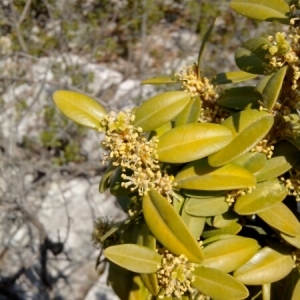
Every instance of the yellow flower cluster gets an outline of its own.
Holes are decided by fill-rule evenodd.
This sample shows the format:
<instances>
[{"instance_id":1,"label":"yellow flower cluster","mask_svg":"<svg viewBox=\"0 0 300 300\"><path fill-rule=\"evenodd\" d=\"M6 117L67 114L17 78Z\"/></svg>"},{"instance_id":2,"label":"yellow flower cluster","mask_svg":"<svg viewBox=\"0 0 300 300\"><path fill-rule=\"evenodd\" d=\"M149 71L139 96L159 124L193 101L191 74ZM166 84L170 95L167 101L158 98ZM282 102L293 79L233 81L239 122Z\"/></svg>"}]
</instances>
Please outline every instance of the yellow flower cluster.
<instances>
[{"instance_id":1,"label":"yellow flower cluster","mask_svg":"<svg viewBox=\"0 0 300 300\"><path fill-rule=\"evenodd\" d=\"M288 190L288 195L295 196L296 200L296 201L300 201L300 181L298 178L294 177L288 178L290 179L286 179L283 177L279 178L284 182L286 187Z\"/></svg>"},{"instance_id":2,"label":"yellow flower cluster","mask_svg":"<svg viewBox=\"0 0 300 300\"><path fill-rule=\"evenodd\" d=\"M210 122L215 123L221 123L229 115L215 103L218 99L218 95L214 87L206 77L198 77L198 68L197 64L194 64L185 68L175 75L176 80L182 83L182 88L193 97L199 96L201 103L201 111L200 115L199 122L204 123Z\"/></svg>"},{"instance_id":3,"label":"yellow flower cluster","mask_svg":"<svg viewBox=\"0 0 300 300\"><path fill-rule=\"evenodd\" d=\"M233 190L226 193L225 201L227 202L229 206L233 205L233 204L237 199L238 197L251 193L254 188L255 190L255 186L251 187L244 189Z\"/></svg>"},{"instance_id":4,"label":"yellow flower cluster","mask_svg":"<svg viewBox=\"0 0 300 300\"><path fill-rule=\"evenodd\" d=\"M262 140L258 142L256 146L253 147L250 151L250 152L254 152L261 153L265 154L268 159L272 158L274 147L273 145L268 145L268 140L266 139L262 139Z\"/></svg>"},{"instance_id":5,"label":"yellow flower cluster","mask_svg":"<svg viewBox=\"0 0 300 300\"><path fill-rule=\"evenodd\" d=\"M187 258L184 255L176 256L173 255L167 251L165 251L160 268L157 272L158 283L160 290L159 298L170 297L174 296L179 298L187 292L192 292L193 288L191 287L191 283L194 279L192 273L195 268L195 264L189 262Z\"/></svg>"},{"instance_id":6,"label":"yellow flower cluster","mask_svg":"<svg viewBox=\"0 0 300 300\"><path fill-rule=\"evenodd\" d=\"M173 178L161 172L159 163L156 151L158 140L156 136L152 137L149 141L142 135L142 128L136 128L131 124L134 120L134 115L129 111L121 112L117 115L113 112L103 118L100 123L101 127L105 134L102 144L107 151L108 149L108 154L104 156L104 162L111 159L113 166L121 166L123 173L121 176L124 181L122 184L123 187L128 188L132 191L137 190L140 196L143 196L153 188L160 192L161 194L170 198L173 192L172 188L173 184Z\"/></svg>"}]
</instances>

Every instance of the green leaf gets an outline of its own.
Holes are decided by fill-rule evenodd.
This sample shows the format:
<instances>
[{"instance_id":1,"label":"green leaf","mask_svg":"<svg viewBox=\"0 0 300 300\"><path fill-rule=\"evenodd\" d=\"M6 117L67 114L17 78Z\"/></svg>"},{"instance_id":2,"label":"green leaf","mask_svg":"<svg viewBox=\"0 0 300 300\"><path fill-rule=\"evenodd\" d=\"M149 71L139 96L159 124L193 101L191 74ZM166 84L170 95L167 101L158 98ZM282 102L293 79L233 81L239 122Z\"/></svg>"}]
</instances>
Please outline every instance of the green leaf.
<instances>
[{"instance_id":1,"label":"green leaf","mask_svg":"<svg viewBox=\"0 0 300 300\"><path fill-rule=\"evenodd\" d=\"M210 244L204 248L203 252L204 256L203 266L217 269L226 272L231 272L235 270L241 266L245 263L257 252L260 247L256 240L250 238L238 237L222 239Z\"/></svg>"},{"instance_id":2,"label":"green leaf","mask_svg":"<svg viewBox=\"0 0 300 300\"><path fill-rule=\"evenodd\" d=\"M149 138L149 139L152 138L153 135L156 135L158 137L162 136L164 134L168 131L172 129L172 123L170 122L168 122L158 128L154 129L156 130L151 131Z\"/></svg>"},{"instance_id":3,"label":"green leaf","mask_svg":"<svg viewBox=\"0 0 300 300\"><path fill-rule=\"evenodd\" d=\"M200 116L201 106L201 104L199 96L195 97L193 97L187 105L177 117L175 121L175 127L191 123L197 123Z\"/></svg>"},{"instance_id":4,"label":"green leaf","mask_svg":"<svg viewBox=\"0 0 300 300\"><path fill-rule=\"evenodd\" d=\"M291 300L299 300L300 290L300 279L299 277L297 284L295 286L292 298Z\"/></svg>"},{"instance_id":5,"label":"green leaf","mask_svg":"<svg viewBox=\"0 0 300 300\"><path fill-rule=\"evenodd\" d=\"M272 75L266 85L262 93L263 100L264 106L267 110L271 111L275 105L278 99L286 73L288 67L286 66L281 68L278 71Z\"/></svg>"},{"instance_id":6,"label":"green leaf","mask_svg":"<svg viewBox=\"0 0 300 300\"><path fill-rule=\"evenodd\" d=\"M189 103L191 96L185 92L181 91L172 91L170 92L166 92L155 96L149 99L136 109L135 113L135 119L133 123L132 122L133 126L142 128L144 132L150 131L155 129L174 119L185 107Z\"/></svg>"},{"instance_id":7,"label":"green leaf","mask_svg":"<svg viewBox=\"0 0 300 300\"><path fill-rule=\"evenodd\" d=\"M231 162L244 168L252 173L252 174L257 172L261 170L265 165L267 161L266 155L261 153L253 152L249 152L251 153L246 153L236 159Z\"/></svg>"},{"instance_id":8,"label":"green leaf","mask_svg":"<svg viewBox=\"0 0 300 300\"><path fill-rule=\"evenodd\" d=\"M177 255L184 254L191 262L200 263L203 258L202 252L197 242L189 231L183 220L181 218L176 212L172 205L168 201L168 200L161 195L155 190L151 190L148 194L143 197L143 211L145 220L149 228L157 239L171 252Z\"/></svg>"},{"instance_id":9,"label":"green leaf","mask_svg":"<svg viewBox=\"0 0 300 300\"><path fill-rule=\"evenodd\" d=\"M148 224L143 224L138 236L137 240L137 244L147 247L152 250L156 251L156 240L149 229L147 225ZM141 279L143 283L148 290L152 295L157 295L159 290L158 285L157 277L156 273L152 273L148 274L142 273L144 274L140 274Z\"/></svg>"},{"instance_id":10,"label":"green leaf","mask_svg":"<svg viewBox=\"0 0 300 300\"><path fill-rule=\"evenodd\" d=\"M101 129L100 121L107 113L103 106L95 100L83 94L77 92L60 90L53 93L53 99L55 103L60 110L65 116L79 124L93 129Z\"/></svg>"},{"instance_id":11,"label":"green leaf","mask_svg":"<svg viewBox=\"0 0 300 300\"><path fill-rule=\"evenodd\" d=\"M216 241L229 238L229 239L234 238L239 238L239 236L231 234L222 234L218 235L214 235L206 239L202 242L202 246L204 246L204 247Z\"/></svg>"},{"instance_id":12,"label":"green leaf","mask_svg":"<svg viewBox=\"0 0 300 300\"><path fill-rule=\"evenodd\" d=\"M289 248L277 249L273 249L269 247L265 247L260 250L246 263L234 272L234 277L243 283L247 285L260 285L269 283L277 281L283 278L289 274L292 269L294 265L294 261L291 255L291 251Z\"/></svg>"},{"instance_id":13,"label":"green leaf","mask_svg":"<svg viewBox=\"0 0 300 300\"><path fill-rule=\"evenodd\" d=\"M146 84L173 84L179 82L175 79L177 78L171 77L166 76L164 77L157 77L146 79L141 82L141 85Z\"/></svg>"},{"instance_id":14,"label":"green leaf","mask_svg":"<svg viewBox=\"0 0 300 300\"><path fill-rule=\"evenodd\" d=\"M157 271L159 266L161 262L161 256L156 252L146 247L134 244L123 244L121 245L117 245L108 247L104 250L104 254L106 258L118 265L124 268L137 273L153 273Z\"/></svg>"},{"instance_id":15,"label":"green leaf","mask_svg":"<svg viewBox=\"0 0 300 300\"><path fill-rule=\"evenodd\" d=\"M116 168L116 166L115 166L110 162L107 168L101 178L99 185L99 191L100 193L104 193L109 187L111 182L112 175Z\"/></svg>"},{"instance_id":16,"label":"green leaf","mask_svg":"<svg viewBox=\"0 0 300 300\"><path fill-rule=\"evenodd\" d=\"M294 236L287 235L283 233L280 234L283 239L291 245L299 249L300 249L300 235Z\"/></svg>"},{"instance_id":17,"label":"green leaf","mask_svg":"<svg viewBox=\"0 0 300 300\"><path fill-rule=\"evenodd\" d=\"M205 225L205 217L198 217L192 216L186 213L185 210L186 209L183 209L181 215L181 217L184 222L187 226L189 230L195 239L198 240L202 233Z\"/></svg>"},{"instance_id":18,"label":"green leaf","mask_svg":"<svg viewBox=\"0 0 300 300\"><path fill-rule=\"evenodd\" d=\"M272 206L281 201L285 198L287 194L287 190L284 185L280 183L278 179L273 179L271 180L256 184L258 185L249 193L238 197L234 206L234 210L239 214L244 215L250 215L258 213L268 209Z\"/></svg>"},{"instance_id":19,"label":"green leaf","mask_svg":"<svg viewBox=\"0 0 300 300\"><path fill-rule=\"evenodd\" d=\"M280 202L275 205L272 206L268 209L257 214L262 219L269 225L277 229L282 232L293 236L300 235L300 223L290 209L284 204Z\"/></svg>"},{"instance_id":20,"label":"green leaf","mask_svg":"<svg viewBox=\"0 0 300 300\"><path fill-rule=\"evenodd\" d=\"M275 178L283 174L289 170L296 164L298 158L297 156L299 155L287 155L285 156L279 156L271 158L272 159L267 160L263 168L254 174L258 182L265 181L270 179Z\"/></svg>"},{"instance_id":21,"label":"green leaf","mask_svg":"<svg viewBox=\"0 0 300 300\"><path fill-rule=\"evenodd\" d=\"M226 146L231 141L232 137L231 131L219 124L203 123L192 123L173 128L162 136L159 139L157 150L158 158L160 161L174 163L180 163L187 162L199 159L216 152Z\"/></svg>"},{"instance_id":22,"label":"green leaf","mask_svg":"<svg viewBox=\"0 0 300 300\"><path fill-rule=\"evenodd\" d=\"M250 73L257 74L265 75L266 71L266 65L270 61L266 58L266 54L269 54L268 48L272 46L271 42L268 39L261 37L255 38L250 39L243 44L235 53L235 60L237 67L243 71Z\"/></svg>"},{"instance_id":23,"label":"green leaf","mask_svg":"<svg viewBox=\"0 0 300 300\"><path fill-rule=\"evenodd\" d=\"M203 199L192 198L188 199L186 204L184 208L186 212L187 213L193 216L212 216L226 212L229 209L228 204L225 200L225 196L220 196L218 197Z\"/></svg>"},{"instance_id":24,"label":"green leaf","mask_svg":"<svg viewBox=\"0 0 300 300\"><path fill-rule=\"evenodd\" d=\"M232 0L230 3L230 7L237 12L242 15L256 20L274 22L272 21L277 21L284 24L289 24L289 16L290 12L289 5L283 0L271 0L273 1L267 0Z\"/></svg>"},{"instance_id":25,"label":"green leaf","mask_svg":"<svg viewBox=\"0 0 300 300\"><path fill-rule=\"evenodd\" d=\"M233 223L232 225L222 228L209 228L204 230L202 234L202 238L206 239L214 236L231 234L233 235L238 233L242 228L242 226L241 225L237 223Z\"/></svg>"},{"instance_id":26,"label":"green leaf","mask_svg":"<svg viewBox=\"0 0 300 300\"><path fill-rule=\"evenodd\" d=\"M129 271L120 267L114 263L110 262L109 264L109 268L107 281L109 284L113 289L117 296L122 300L128 300L132 283L132 273Z\"/></svg>"},{"instance_id":27,"label":"green leaf","mask_svg":"<svg viewBox=\"0 0 300 300\"><path fill-rule=\"evenodd\" d=\"M223 84L236 83L245 81L250 80L256 77L258 75L240 71L235 71L231 72L228 72L220 73L213 77L212 82L212 84L219 85Z\"/></svg>"},{"instance_id":28,"label":"green leaf","mask_svg":"<svg viewBox=\"0 0 300 300\"><path fill-rule=\"evenodd\" d=\"M271 128L274 122L274 117L270 114L266 112L262 111L248 109L235 114L224 121L222 125L228 128L232 133L233 139L228 145L218 152L209 156L208 161L213 166L220 166L229 162L237 158L255 146L258 142L264 138Z\"/></svg>"},{"instance_id":29,"label":"green leaf","mask_svg":"<svg viewBox=\"0 0 300 300\"><path fill-rule=\"evenodd\" d=\"M195 278L192 284L195 287L200 291L206 295L212 298L220 300L229 300L245 299L249 294L249 293L245 286L231 276L222 271L215 269L201 266L196 268L193 272Z\"/></svg>"},{"instance_id":30,"label":"green leaf","mask_svg":"<svg viewBox=\"0 0 300 300\"><path fill-rule=\"evenodd\" d=\"M145 287L144 284L139 275L135 275L133 278L130 292L129 297L126 299L131 300L140 300L149 299L151 296L148 291Z\"/></svg>"},{"instance_id":31,"label":"green leaf","mask_svg":"<svg viewBox=\"0 0 300 300\"><path fill-rule=\"evenodd\" d=\"M244 86L242 87L234 87L223 91L218 100L218 105L228 108L233 109L239 110L250 109L258 109L259 107L259 103L262 99L262 98L261 94L256 91L255 91L254 87L250 86Z\"/></svg>"},{"instance_id":32,"label":"green leaf","mask_svg":"<svg viewBox=\"0 0 300 300\"><path fill-rule=\"evenodd\" d=\"M202 159L197 161L189 163L179 172L175 178L176 183L178 188L200 190L228 190L244 188L249 187L255 185L256 181L253 175L248 171L241 167L234 164L227 164L221 167L217 168L213 167L208 164L207 159Z\"/></svg>"},{"instance_id":33,"label":"green leaf","mask_svg":"<svg viewBox=\"0 0 300 300\"><path fill-rule=\"evenodd\" d=\"M221 195L226 193L226 191L214 191L206 190L208 191L202 190L183 190L183 194L188 197L191 198L204 199L209 198L213 198Z\"/></svg>"},{"instance_id":34,"label":"green leaf","mask_svg":"<svg viewBox=\"0 0 300 300\"><path fill-rule=\"evenodd\" d=\"M271 74L263 77L262 78L257 84L255 88L255 91L260 92L258 93L262 94L264 89L265 89L265 87L272 76L274 74Z\"/></svg>"},{"instance_id":35,"label":"green leaf","mask_svg":"<svg viewBox=\"0 0 300 300\"><path fill-rule=\"evenodd\" d=\"M215 216L213 220L213 226L218 228L222 228L230 226L238 221L239 217L234 211L230 210L222 214L216 215Z\"/></svg>"},{"instance_id":36,"label":"green leaf","mask_svg":"<svg viewBox=\"0 0 300 300\"><path fill-rule=\"evenodd\" d=\"M215 18L212 23L207 30L204 35L202 41L198 55L197 63L198 69L198 78L201 78L201 61L203 53L205 49L207 43L213 30L217 19Z\"/></svg>"}]
</instances>

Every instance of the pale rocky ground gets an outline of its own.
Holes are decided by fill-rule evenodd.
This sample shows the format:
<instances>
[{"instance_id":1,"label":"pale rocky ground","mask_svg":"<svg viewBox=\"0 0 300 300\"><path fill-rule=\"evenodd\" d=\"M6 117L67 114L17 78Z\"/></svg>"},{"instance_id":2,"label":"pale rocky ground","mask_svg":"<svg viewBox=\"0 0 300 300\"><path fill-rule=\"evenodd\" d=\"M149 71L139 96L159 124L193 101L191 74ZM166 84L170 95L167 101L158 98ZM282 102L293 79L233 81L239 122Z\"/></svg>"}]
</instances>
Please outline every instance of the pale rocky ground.
<instances>
[{"instance_id":1,"label":"pale rocky ground","mask_svg":"<svg viewBox=\"0 0 300 300\"><path fill-rule=\"evenodd\" d=\"M103 263L96 272L94 265L100 250L94 247L91 241L91 234L94 222L98 217L109 216L115 219L121 219L126 216L118 207L114 198L107 193L100 195L98 191L99 182L104 168L101 164L100 134L90 130L81 142L81 152L85 154L86 160L80 164L71 163L64 166L53 166L46 151L24 149L22 145L25 139L37 139L40 131L45 129L43 110L45 106L53 106L52 93L58 89L75 89L71 84L71 79L62 71L70 65L77 65L82 75L93 73L93 80L88 83L89 94L99 101L109 110L117 111L135 106L158 91L162 91L165 87L140 86L139 81L155 74L169 74L196 61L198 48L200 43L198 34L168 24L159 24L134 47L134 58L129 61L122 59L103 64L91 61L86 57L69 53L61 53L37 59L23 55L3 55L0 60L0 77L11 81L6 90L0 91L2 101L0 117L0 299L30 299L41 300L45 299L68 300L113 300L118 299L106 284L106 269ZM222 47L221 53L218 44L210 44L206 50L203 64L209 74L233 69L234 61L233 52L244 38L240 30ZM221 40L228 21L221 17L217 23L215 41ZM60 77L54 74L52 66L58 63L62 70ZM20 112L16 106L24 98L27 109ZM247 26L243 18L239 18L242 27ZM154 57L150 55L154 49L160 54ZM24 80L16 80L22 70ZM255 33L248 31L249 37ZM61 128L62 136L65 129Z\"/></svg>"}]
</instances>

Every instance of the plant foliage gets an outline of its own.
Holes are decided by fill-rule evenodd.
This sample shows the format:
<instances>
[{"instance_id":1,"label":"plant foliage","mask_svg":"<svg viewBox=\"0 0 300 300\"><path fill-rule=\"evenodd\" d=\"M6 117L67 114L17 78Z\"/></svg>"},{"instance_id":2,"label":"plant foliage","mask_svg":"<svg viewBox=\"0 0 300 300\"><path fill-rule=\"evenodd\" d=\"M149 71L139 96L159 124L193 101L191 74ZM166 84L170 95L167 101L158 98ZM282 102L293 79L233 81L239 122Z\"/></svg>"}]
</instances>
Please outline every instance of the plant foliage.
<instances>
[{"instance_id":1,"label":"plant foliage","mask_svg":"<svg viewBox=\"0 0 300 300\"><path fill-rule=\"evenodd\" d=\"M122 299L263 299L299 299L300 283L300 225L299 221L300 179L300 134L299 103L300 28L299 7L295 4L290 6L283 0L270 1L252 0L232 0L230 6L237 12L247 17L263 21L276 21L289 25L288 33L278 32L267 38L257 37L244 42L236 52L235 59L240 71L216 74L212 79L205 78L201 71L201 58L213 26L209 27L200 49L198 62L171 77L160 77L144 80L142 84L163 84L182 83L182 90L166 92L153 97L131 111L107 114L102 106L88 97L74 92L58 91L54 94L54 100L61 112L76 122L104 133L102 145L106 151L102 161L109 163L100 183L100 192L108 190L115 195L129 217L123 222L106 226L102 233L94 234L94 240L104 248L104 254L111 263L108 280ZM247 81L258 76L257 85L231 86L235 83ZM116 285L126 281L126 292ZM282 293L278 293L279 283Z\"/></svg>"}]
</instances>

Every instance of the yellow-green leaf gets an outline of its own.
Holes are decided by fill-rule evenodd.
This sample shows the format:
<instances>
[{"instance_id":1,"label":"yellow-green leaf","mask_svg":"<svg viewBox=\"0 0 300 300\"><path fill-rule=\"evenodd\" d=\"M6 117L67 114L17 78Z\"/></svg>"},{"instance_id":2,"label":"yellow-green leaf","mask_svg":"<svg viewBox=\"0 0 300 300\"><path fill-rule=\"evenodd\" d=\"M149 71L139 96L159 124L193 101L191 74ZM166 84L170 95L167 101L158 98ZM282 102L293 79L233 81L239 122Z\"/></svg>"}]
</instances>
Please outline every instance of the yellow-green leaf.
<instances>
[{"instance_id":1,"label":"yellow-green leaf","mask_svg":"<svg viewBox=\"0 0 300 300\"><path fill-rule=\"evenodd\" d=\"M268 54L268 48L272 46L271 42L268 39L261 37L255 38L250 39L243 44L235 53L235 58L236 64L240 70L250 73L265 75L266 71L266 65L268 64L268 60L265 55Z\"/></svg>"},{"instance_id":2,"label":"yellow-green leaf","mask_svg":"<svg viewBox=\"0 0 300 300\"><path fill-rule=\"evenodd\" d=\"M242 87L234 87L223 91L218 99L218 103L219 105L227 108L239 110L248 109L258 109L259 107L259 103L262 99L262 97L260 93L256 91L255 91L254 87L250 86L244 86Z\"/></svg>"},{"instance_id":3,"label":"yellow-green leaf","mask_svg":"<svg viewBox=\"0 0 300 300\"><path fill-rule=\"evenodd\" d=\"M202 252L197 242L189 231L185 223L177 213L173 207L168 201L168 200L161 195L155 190L151 190L148 194L143 197L143 210L145 221L155 237L171 252L177 255L183 254L191 261L197 263L201 262L203 258Z\"/></svg>"},{"instance_id":4,"label":"yellow-green leaf","mask_svg":"<svg viewBox=\"0 0 300 300\"><path fill-rule=\"evenodd\" d=\"M281 68L275 73L271 76L264 89L263 90L262 95L263 99L264 107L270 111L271 111L276 103L282 88L282 85L286 74L287 68L287 66Z\"/></svg>"},{"instance_id":5,"label":"yellow-green leaf","mask_svg":"<svg viewBox=\"0 0 300 300\"><path fill-rule=\"evenodd\" d=\"M261 170L265 165L267 161L266 155L261 153L253 152L248 152L244 154L231 162L244 168L254 174L255 173Z\"/></svg>"},{"instance_id":6,"label":"yellow-green leaf","mask_svg":"<svg viewBox=\"0 0 300 300\"><path fill-rule=\"evenodd\" d=\"M222 228L227 227L232 225L232 224L237 222L239 218L238 214L231 210L228 210L228 211L222 214L216 215L215 216L213 220L213 226L218 228Z\"/></svg>"},{"instance_id":7,"label":"yellow-green leaf","mask_svg":"<svg viewBox=\"0 0 300 300\"><path fill-rule=\"evenodd\" d=\"M137 240L137 244L150 248L152 250L156 250L156 240L146 224L143 224L138 236ZM157 277L156 273L149 273L147 274L144 273L140 274L141 279L145 286L152 295L157 295L159 290L158 285Z\"/></svg>"},{"instance_id":8,"label":"yellow-green leaf","mask_svg":"<svg viewBox=\"0 0 300 300\"><path fill-rule=\"evenodd\" d=\"M242 226L241 225L237 223L233 223L232 225L222 228L209 228L204 230L201 237L206 239L215 236L231 234L233 235L238 233L242 228Z\"/></svg>"},{"instance_id":9,"label":"yellow-green leaf","mask_svg":"<svg viewBox=\"0 0 300 300\"><path fill-rule=\"evenodd\" d=\"M256 181L254 176L250 172L243 168L237 165L233 164L227 164L219 168L211 167L208 163L206 159L201 159L201 160L190 163L183 168L177 175L175 178L176 183L178 188L200 190L228 190L244 188L249 187L255 185Z\"/></svg>"},{"instance_id":10,"label":"yellow-green leaf","mask_svg":"<svg viewBox=\"0 0 300 300\"><path fill-rule=\"evenodd\" d=\"M277 21L284 24L289 24L289 13L290 11L289 6L286 1L282 0L232 0L230 3L230 7L237 12L242 15L256 20L274 22L272 21Z\"/></svg>"},{"instance_id":11,"label":"yellow-green leaf","mask_svg":"<svg viewBox=\"0 0 300 300\"><path fill-rule=\"evenodd\" d=\"M183 209L181 215L181 217L184 222L187 226L189 230L195 239L198 240L202 233L205 225L205 217L198 217L190 215L186 213L185 209Z\"/></svg>"},{"instance_id":12,"label":"yellow-green leaf","mask_svg":"<svg viewBox=\"0 0 300 300\"><path fill-rule=\"evenodd\" d=\"M269 283L277 281L289 274L292 269L294 265L294 261L291 255L291 251L289 248L285 249L273 249L269 247L265 247L258 251L251 259L238 269L234 273L234 277L243 283L247 285L260 285Z\"/></svg>"},{"instance_id":13,"label":"yellow-green leaf","mask_svg":"<svg viewBox=\"0 0 300 300\"><path fill-rule=\"evenodd\" d=\"M292 299L290 300L299 300L300 290L300 278L299 278L296 285L295 286L294 291L292 297Z\"/></svg>"},{"instance_id":14,"label":"yellow-green leaf","mask_svg":"<svg viewBox=\"0 0 300 300\"><path fill-rule=\"evenodd\" d=\"M174 163L181 163L196 160L207 156L218 151L226 146L232 139L232 134L228 129L219 124L203 123L192 123L173 128L159 138L157 150L158 158L160 161Z\"/></svg>"},{"instance_id":15,"label":"yellow-green leaf","mask_svg":"<svg viewBox=\"0 0 300 300\"><path fill-rule=\"evenodd\" d=\"M175 121L175 127L191 123L197 123L200 116L201 106L201 104L199 96L195 97L193 97L187 105L177 117Z\"/></svg>"},{"instance_id":16,"label":"yellow-green leaf","mask_svg":"<svg viewBox=\"0 0 300 300\"><path fill-rule=\"evenodd\" d=\"M118 245L108 247L104 251L105 257L114 263L128 270L138 273L153 273L157 271L159 266L161 262L161 256L156 252L146 247L134 244L124 244Z\"/></svg>"},{"instance_id":17,"label":"yellow-green leaf","mask_svg":"<svg viewBox=\"0 0 300 300\"><path fill-rule=\"evenodd\" d=\"M226 272L231 272L235 270L245 263L257 252L260 247L256 240L250 238L238 237L234 237L232 238L222 239L212 243L208 245L203 249L204 259L202 265L206 267L214 268Z\"/></svg>"},{"instance_id":18,"label":"yellow-green leaf","mask_svg":"<svg viewBox=\"0 0 300 300\"><path fill-rule=\"evenodd\" d=\"M284 204L280 202L263 211L257 214L262 219L269 225L273 227L286 234L294 236L299 235L300 235L300 223L290 209Z\"/></svg>"},{"instance_id":19,"label":"yellow-green leaf","mask_svg":"<svg viewBox=\"0 0 300 300\"><path fill-rule=\"evenodd\" d=\"M173 91L169 92L166 92L155 96L149 99L136 109L135 113L135 119L132 125L136 127L141 127L145 132L153 130L157 128L174 119L185 107L189 103L191 96L185 92L181 91Z\"/></svg>"},{"instance_id":20,"label":"yellow-green leaf","mask_svg":"<svg viewBox=\"0 0 300 300\"><path fill-rule=\"evenodd\" d=\"M53 93L53 99L55 103L60 110L65 116L81 125L94 129L101 129L100 120L107 114L106 111L100 103L86 95L77 92L60 90Z\"/></svg>"},{"instance_id":21,"label":"yellow-green leaf","mask_svg":"<svg viewBox=\"0 0 300 300\"><path fill-rule=\"evenodd\" d=\"M173 84L178 82L175 77L170 77L164 76L166 77L157 77L146 79L141 82L142 86L144 84Z\"/></svg>"},{"instance_id":22,"label":"yellow-green leaf","mask_svg":"<svg viewBox=\"0 0 300 300\"><path fill-rule=\"evenodd\" d=\"M231 131L233 136L233 140L225 147L221 150L216 153L211 155L208 159L209 163L213 166L220 166L229 162L237 158L255 146L258 142L264 138L271 128L274 122L274 117L270 114L264 111L261 111L249 109L250 110L245 110L235 114L224 121L222 125L226 127Z\"/></svg>"},{"instance_id":23,"label":"yellow-green leaf","mask_svg":"<svg viewBox=\"0 0 300 300\"><path fill-rule=\"evenodd\" d=\"M217 74L212 80L212 83L218 85L225 84L242 82L245 81L250 80L256 77L258 75L249 73L242 71L234 71L232 72L226 72Z\"/></svg>"},{"instance_id":24,"label":"yellow-green leaf","mask_svg":"<svg viewBox=\"0 0 300 300\"><path fill-rule=\"evenodd\" d=\"M299 249L300 249L300 235L294 236L287 235L283 233L280 234L283 239L291 245Z\"/></svg>"},{"instance_id":25,"label":"yellow-green leaf","mask_svg":"<svg viewBox=\"0 0 300 300\"><path fill-rule=\"evenodd\" d=\"M212 298L220 300L232 300L245 299L249 294L249 293L246 287L234 278L222 271L216 269L199 266L193 272L195 279L191 284L204 294Z\"/></svg>"},{"instance_id":26,"label":"yellow-green leaf","mask_svg":"<svg viewBox=\"0 0 300 300\"><path fill-rule=\"evenodd\" d=\"M225 200L225 196L220 196L218 197L202 199L192 198L188 199L186 204L184 208L187 213L193 216L212 216L226 212L229 209L228 204Z\"/></svg>"},{"instance_id":27,"label":"yellow-green leaf","mask_svg":"<svg viewBox=\"0 0 300 300\"><path fill-rule=\"evenodd\" d=\"M283 174L289 170L293 167L297 161L298 157L298 155L289 155L285 156L280 156L274 157L266 161L264 167L257 172L253 173L256 178L258 182L265 181L270 179L275 178Z\"/></svg>"},{"instance_id":28,"label":"yellow-green leaf","mask_svg":"<svg viewBox=\"0 0 300 300\"><path fill-rule=\"evenodd\" d=\"M287 194L287 190L284 185L280 183L278 179L273 179L268 181L262 182L257 184L253 190L249 193L238 197L234 206L234 210L239 214L244 215L250 215L258 213L268 209L275 204L281 201L285 198Z\"/></svg>"}]
</instances>

